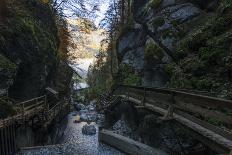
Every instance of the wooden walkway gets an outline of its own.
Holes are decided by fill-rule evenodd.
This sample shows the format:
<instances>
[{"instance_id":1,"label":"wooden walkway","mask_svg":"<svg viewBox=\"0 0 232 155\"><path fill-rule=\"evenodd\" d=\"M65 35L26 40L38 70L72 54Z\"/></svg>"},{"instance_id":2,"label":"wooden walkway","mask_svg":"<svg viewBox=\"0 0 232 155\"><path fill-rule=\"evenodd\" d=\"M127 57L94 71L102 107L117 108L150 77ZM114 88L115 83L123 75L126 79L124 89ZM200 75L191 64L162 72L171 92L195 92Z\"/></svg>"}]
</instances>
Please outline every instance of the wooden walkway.
<instances>
[{"instance_id":1,"label":"wooden walkway","mask_svg":"<svg viewBox=\"0 0 232 155\"><path fill-rule=\"evenodd\" d=\"M67 107L68 103L66 102L58 102L54 107L50 108L48 103L47 102L47 98L46 96L42 96L40 97L34 98L30 100L16 104L17 114L14 116L1 120L0 121L0 155L11 155L15 154L17 150L16 145L15 136L16 138L16 126L25 126L29 124L33 125L34 124L36 123L34 119L36 115L37 117L41 116L41 114L44 119L43 121L44 125L48 124L59 114L61 110Z\"/></svg>"},{"instance_id":2,"label":"wooden walkway","mask_svg":"<svg viewBox=\"0 0 232 155\"><path fill-rule=\"evenodd\" d=\"M163 116L162 119L172 119L177 121L195 132L197 138L209 147L217 152L232 155L232 134L231 130L224 127L222 128L209 123L207 120L212 119L219 122L225 126L232 126L232 116L226 113L228 110L232 111L232 101L228 100L221 99L209 96L200 95L200 93L192 92L186 92L178 90L173 89L161 88L150 88L130 86L120 85L112 93L123 98L130 101L138 106L160 114Z\"/></svg>"},{"instance_id":3,"label":"wooden walkway","mask_svg":"<svg viewBox=\"0 0 232 155\"><path fill-rule=\"evenodd\" d=\"M156 149L141 143L128 138L114 133L114 132L106 130L101 130L99 133L99 140L124 152L130 155L166 155L168 154L162 151L163 150Z\"/></svg>"}]
</instances>

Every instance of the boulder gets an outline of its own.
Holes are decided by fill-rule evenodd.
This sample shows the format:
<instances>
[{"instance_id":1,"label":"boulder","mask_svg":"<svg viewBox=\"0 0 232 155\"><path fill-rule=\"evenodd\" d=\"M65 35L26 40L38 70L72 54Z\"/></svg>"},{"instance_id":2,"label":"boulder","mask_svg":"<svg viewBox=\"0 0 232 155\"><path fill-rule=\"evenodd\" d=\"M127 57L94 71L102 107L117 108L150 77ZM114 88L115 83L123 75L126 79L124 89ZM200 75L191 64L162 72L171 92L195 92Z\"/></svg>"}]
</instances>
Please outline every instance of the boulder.
<instances>
[{"instance_id":1,"label":"boulder","mask_svg":"<svg viewBox=\"0 0 232 155\"><path fill-rule=\"evenodd\" d=\"M82 129L82 133L86 135L92 135L96 134L97 129L96 128L94 125L90 124L85 124L87 125L84 125Z\"/></svg>"},{"instance_id":2,"label":"boulder","mask_svg":"<svg viewBox=\"0 0 232 155\"><path fill-rule=\"evenodd\" d=\"M85 105L81 104L75 104L74 106L77 111L84 110L85 109Z\"/></svg>"},{"instance_id":3,"label":"boulder","mask_svg":"<svg viewBox=\"0 0 232 155\"><path fill-rule=\"evenodd\" d=\"M95 122L97 119L97 114L95 113L82 113L80 116L81 121L88 122Z\"/></svg>"}]
</instances>

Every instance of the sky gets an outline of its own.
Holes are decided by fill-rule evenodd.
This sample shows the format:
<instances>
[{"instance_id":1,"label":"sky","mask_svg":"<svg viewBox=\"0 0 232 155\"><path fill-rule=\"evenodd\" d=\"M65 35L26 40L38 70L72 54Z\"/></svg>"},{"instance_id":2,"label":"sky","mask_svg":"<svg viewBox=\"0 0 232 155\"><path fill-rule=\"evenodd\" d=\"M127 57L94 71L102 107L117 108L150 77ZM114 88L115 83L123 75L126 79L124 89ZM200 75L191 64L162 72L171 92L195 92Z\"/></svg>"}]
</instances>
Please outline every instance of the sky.
<instances>
[{"instance_id":1,"label":"sky","mask_svg":"<svg viewBox=\"0 0 232 155\"><path fill-rule=\"evenodd\" d=\"M95 24L98 25L99 25L100 21L104 18L104 14L105 14L109 6L109 0L105 0L105 2L101 4L99 8L101 9L99 10L101 11L97 12L97 16L98 16L95 20Z\"/></svg>"},{"instance_id":2,"label":"sky","mask_svg":"<svg viewBox=\"0 0 232 155\"><path fill-rule=\"evenodd\" d=\"M106 12L109 6L110 0L100 0L99 11L95 12L96 18L94 20L95 25L98 26L100 22L104 17L104 15ZM77 3L76 6L75 5L74 3L74 7L70 7L73 8L71 9L69 7L65 7L67 6L64 2L64 5L62 6L64 14L67 14L65 15L69 16L75 12L75 11L75 8L77 5L78 7ZM86 3L86 8L89 10L93 9ZM72 18L76 18L76 16L72 16L74 17L70 17ZM87 3L91 3L91 0L90 1ZM94 4L94 0L92 3ZM73 12L72 9L73 9L74 9Z\"/></svg>"}]
</instances>

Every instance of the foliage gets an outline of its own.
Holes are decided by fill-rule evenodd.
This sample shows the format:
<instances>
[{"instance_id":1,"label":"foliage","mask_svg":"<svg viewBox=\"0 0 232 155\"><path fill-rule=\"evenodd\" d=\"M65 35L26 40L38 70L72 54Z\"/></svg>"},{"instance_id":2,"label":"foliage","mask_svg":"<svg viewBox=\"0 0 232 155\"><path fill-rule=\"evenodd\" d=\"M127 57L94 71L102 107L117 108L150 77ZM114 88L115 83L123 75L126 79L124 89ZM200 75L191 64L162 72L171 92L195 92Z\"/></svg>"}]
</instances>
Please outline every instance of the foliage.
<instances>
[{"instance_id":1,"label":"foliage","mask_svg":"<svg viewBox=\"0 0 232 155\"><path fill-rule=\"evenodd\" d=\"M71 43L70 34L70 33L68 29L66 21L62 20L64 21L62 21L56 25L58 25L58 32L60 40L60 42L58 52L59 56L62 60L66 60L70 57L68 57L69 49L68 49Z\"/></svg>"},{"instance_id":2,"label":"foliage","mask_svg":"<svg viewBox=\"0 0 232 155\"><path fill-rule=\"evenodd\" d=\"M17 67L16 65L4 56L0 54L0 68L2 69L13 70L15 73L15 71Z\"/></svg>"},{"instance_id":3,"label":"foliage","mask_svg":"<svg viewBox=\"0 0 232 155\"><path fill-rule=\"evenodd\" d=\"M168 65L165 67L167 71L171 76L169 86L173 87L194 89L210 91L216 91L220 94L226 90L226 96L224 92L223 94L224 97L228 97L230 100L231 88L226 86L231 82L232 72L231 57L231 53L230 49L232 40L232 18L231 3L226 2L227 5L223 4L220 7L216 15L212 18L207 21L204 25L200 27L194 32L189 35L183 39L180 43L176 53L178 60L177 64L173 66L172 65Z\"/></svg>"},{"instance_id":4,"label":"foliage","mask_svg":"<svg viewBox=\"0 0 232 155\"><path fill-rule=\"evenodd\" d=\"M162 2L162 0L150 0L149 6L152 8L157 8Z\"/></svg>"},{"instance_id":5,"label":"foliage","mask_svg":"<svg viewBox=\"0 0 232 155\"><path fill-rule=\"evenodd\" d=\"M128 85L139 85L141 84L141 80L142 80L138 73L129 65L127 64L122 63L124 64L120 64L119 69L117 82L120 83Z\"/></svg>"},{"instance_id":6,"label":"foliage","mask_svg":"<svg viewBox=\"0 0 232 155\"><path fill-rule=\"evenodd\" d=\"M1 101L1 98L0 101L0 119L6 118L6 117L14 115L16 112L14 108L13 109L13 105L11 105L5 102Z\"/></svg>"},{"instance_id":7,"label":"foliage","mask_svg":"<svg viewBox=\"0 0 232 155\"><path fill-rule=\"evenodd\" d=\"M148 63L152 65L152 64L159 63L162 59L164 56L164 52L162 48L160 48L158 44L153 41L149 41L146 45L145 50L145 58L148 62Z\"/></svg>"}]
</instances>

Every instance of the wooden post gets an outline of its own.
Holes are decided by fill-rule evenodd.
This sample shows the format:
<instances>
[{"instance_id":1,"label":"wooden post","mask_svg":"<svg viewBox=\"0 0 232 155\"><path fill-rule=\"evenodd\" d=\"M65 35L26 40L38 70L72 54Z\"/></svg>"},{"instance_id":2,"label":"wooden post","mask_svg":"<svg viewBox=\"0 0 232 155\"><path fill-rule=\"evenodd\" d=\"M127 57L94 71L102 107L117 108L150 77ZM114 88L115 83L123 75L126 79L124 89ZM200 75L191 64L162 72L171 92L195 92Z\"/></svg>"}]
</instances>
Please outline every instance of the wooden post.
<instances>
[{"instance_id":1,"label":"wooden post","mask_svg":"<svg viewBox=\"0 0 232 155\"><path fill-rule=\"evenodd\" d=\"M3 155L5 155L4 146L4 140L3 129L5 128L1 128L0 131L0 143L1 141L0 145L1 143L0 148L0 153Z\"/></svg>"},{"instance_id":2,"label":"wooden post","mask_svg":"<svg viewBox=\"0 0 232 155\"><path fill-rule=\"evenodd\" d=\"M7 142L7 146L8 154L10 155L11 154L11 150L10 147L11 149L10 136L10 130L9 129L10 125L9 127L10 123L9 125L7 121L6 132L7 140L6 138Z\"/></svg>"},{"instance_id":3,"label":"wooden post","mask_svg":"<svg viewBox=\"0 0 232 155\"><path fill-rule=\"evenodd\" d=\"M4 133L4 141L3 141L5 153L7 155L9 154L8 150L8 146L7 139L8 138L7 135L6 124L5 119L3 122L4 126L3 131L4 131L3 135Z\"/></svg>"},{"instance_id":4,"label":"wooden post","mask_svg":"<svg viewBox=\"0 0 232 155\"><path fill-rule=\"evenodd\" d=\"M24 103L20 106L23 106L21 107L22 113L22 120L24 123Z\"/></svg>"},{"instance_id":5,"label":"wooden post","mask_svg":"<svg viewBox=\"0 0 232 155\"><path fill-rule=\"evenodd\" d=\"M13 148L15 154L16 151L16 134L15 123L13 125ZM15 122L15 118L12 120Z\"/></svg>"},{"instance_id":6,"label":"wooden post","mask_svg":"<svg viewBox=\"0 0 232 155\"><path fill-rule=\"evenodd\" d=\"M45 95L44 101L46 106L46 110L49 111L49 105L47 101L47 96Z\"/></svg>"},{"instance_id":7,"label":"wooden post","mask_svg":"<svg viewBox=\"0 0 232 155\"><path fill-rule=\"evenodd\" d=\"M144 91L142 103L145 108L146 100L146 88L144 86Z\"/></svg>"},{"instance_id":8,"label":"wooden post","mask_svg":"<svg viewBox=\"0 0 232 155\"><path fill-rule=\"evenodd\" d=\"M165 121L167 119L172 119L173 117L174 108L175 100L175 94L176 93L172 92L172 97L169 103L168 111L167 112L165 116L164 117Z\"/></svg>"}]
</instances>

